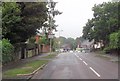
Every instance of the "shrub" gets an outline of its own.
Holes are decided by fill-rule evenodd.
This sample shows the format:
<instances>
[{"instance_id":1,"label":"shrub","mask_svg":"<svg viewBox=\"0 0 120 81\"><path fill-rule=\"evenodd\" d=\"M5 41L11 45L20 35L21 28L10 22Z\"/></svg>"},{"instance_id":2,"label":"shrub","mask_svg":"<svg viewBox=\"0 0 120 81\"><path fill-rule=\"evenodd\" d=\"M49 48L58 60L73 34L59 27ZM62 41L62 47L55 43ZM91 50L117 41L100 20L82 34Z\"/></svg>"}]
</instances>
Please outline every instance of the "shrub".
<instances>
[{"instance_id":1,"label":"shrub","mask_svg":"<svg viewBox=\"0 0 120 81\"><path fill-rule=\"evenodd\" d=\"M2 41L0 39L0 64L2 61Z\"/></svg>"},{"instance_id":2,"label":"shrub","mask_svg":"<svg viewBox=\"0 0 120 81\"><path fill-rule=\"evenodd\" d=\"M111 49L117 49L119 47L118 44L119 39L118 38L118 32L117 32L110 34L110 39L109 37L110 43L109 45Z\"/></svg>"},{"instance_id":3,"label":"shrub","mask_svg":"<svg viewBox=\"0 0 120 81\"><path fill-rule=\"evenodd\" d=\"M14 56L14 49L13 45L9 42L10 41L6 39L2 39L2 43L0 44L2 47L2 63L4 64L14 60L15 59Z\"/></svg>"},{"instance_id":4,"label":"shrub","mask_svg":"<svg viewBox=\"0 0 120 81\"><path fill-rule=\"evenodd\" d=\"M104 48L104 52L107 53L108 53L113 50L117 50L120 49L120 30L117 32L113 32L115 33L110 34L109 41L110 39L110 42L108 46L109 47Z\"/></svg>"},{"instance_id":5,"label":"shrub","mask_svg":"<svg viewBox=\"0 0 120 81\"><path fill-rule=\"evenodd\" d=\"M109 47L105 47L103 51L107 54L110 53L111 48Z\"/></svg>"},{"instance_id":6,"label":"shrub","mask_svg":"<svg viewBox=\"0 0 120 81\"><path fill-rule=\"evenodd\" d=\"M120 29L118 32L118 47L120 50Z\"/></svg>"},{"instance_id":7,"label":"shrub","mask_svg":"<svg viewBox=\"0 0 120 81\"><path fill-rule=\"evenodd\" d=\"M48 45L49 43L49 39L46 38L46 36L44 36L40 39L39 39L38 43L41 44L43 44Z\"/></svg>"},{"instance_id":8,"label":"shrub","mask_svg":"<svg viewBox=\"0 0 120 81\"><path fill-rule=\"evenodd\" d=\"M31 37L29 40L29 43L35 43L36 40L35 37Z\"/></svg>"}]
</instances>

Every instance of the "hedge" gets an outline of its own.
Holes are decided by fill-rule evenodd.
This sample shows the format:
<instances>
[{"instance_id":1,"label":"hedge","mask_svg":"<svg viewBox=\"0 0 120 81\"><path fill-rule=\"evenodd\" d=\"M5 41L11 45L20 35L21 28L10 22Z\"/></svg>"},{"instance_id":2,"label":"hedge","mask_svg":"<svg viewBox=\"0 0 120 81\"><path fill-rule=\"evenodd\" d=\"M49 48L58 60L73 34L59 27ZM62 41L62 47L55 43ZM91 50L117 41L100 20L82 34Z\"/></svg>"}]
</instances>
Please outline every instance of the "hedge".
<instances>
[{"instance_id":1,"label":"hedge","mask_svg":"<svg viewBox=\"0 0 120 81\"><path fill-rule=\"evenodd\" d=\"M10 41L6 39L2 39L2 43L0 44L2 48L2 63L5 64L9 62L14 60L15 58L14 53L14 49L13 45L9 42Z\"/></svg>"}]
</instances>

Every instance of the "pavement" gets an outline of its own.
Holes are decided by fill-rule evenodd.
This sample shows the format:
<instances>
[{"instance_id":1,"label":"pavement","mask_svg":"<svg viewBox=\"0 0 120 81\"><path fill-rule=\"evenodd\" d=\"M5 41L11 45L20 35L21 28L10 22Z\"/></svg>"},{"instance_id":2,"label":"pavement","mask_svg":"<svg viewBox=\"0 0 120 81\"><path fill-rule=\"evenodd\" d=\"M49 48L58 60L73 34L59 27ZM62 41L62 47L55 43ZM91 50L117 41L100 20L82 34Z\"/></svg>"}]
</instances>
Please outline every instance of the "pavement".
<instances>
[{"instance_id":1,"label":"pavement","mask_svg":"<svg viewBox=\"0 0 120 81\"><path fill-rule=\"evenodd\" d=\"M118 79L118 63L116 62L112 62L106 59L100 58L101 57L96 57L96 54L88 53L79 53L75 52L71 53L67 52L69 53L61 53L54 59L47 64L42 71L38 71L32 78L33 79Z\"/></svg>"}]
</instances>

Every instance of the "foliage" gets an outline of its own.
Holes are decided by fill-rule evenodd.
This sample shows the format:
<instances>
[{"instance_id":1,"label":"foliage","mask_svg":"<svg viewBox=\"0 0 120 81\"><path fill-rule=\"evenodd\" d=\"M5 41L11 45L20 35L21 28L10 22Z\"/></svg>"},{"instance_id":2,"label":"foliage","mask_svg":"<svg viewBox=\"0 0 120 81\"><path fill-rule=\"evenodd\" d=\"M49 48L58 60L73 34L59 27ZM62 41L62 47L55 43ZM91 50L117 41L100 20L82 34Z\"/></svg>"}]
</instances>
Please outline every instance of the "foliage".
<instances>
[{"instance_id":1,"label":"foliage","mask_svg":"<svg viewBox=\"0 0 120 81\"><path fill-rule=\"evenodd\" d=\"M9 33L12 33L13 35L12 30L15 28L17 27L15 25L21 21L20 12L21 14L20 7L14 2L9 2L7 3L3 3L2 6L2 33L4 38L6 38Z\"/></svg>"},{"instance_id":2,"label":"foliage","mask_svg":"<svg viewBox=\"0 0 120 81\"><path fill-rule=\"evenodd\" d=\"M109 47L105 47L103 51L103 52L108 53L110 52L111 48Z\"/></svg>"},{"instance_id":3,"label":"foliage","mask_svg":"<svg viewBox=\"0 0 120 81\"><path fill-rule=\"evenodd\" d=\"M30 39L29 37L29 43L35 43L36 40L35 37L31 37Z\"/></svg>"},{"instance_id":4,"label":"foliage","mask_svg":"<svg viewBox=\"0 0 120 81\"><path fill-rule=\"evenodd\" d=\"M54 29L56 30L57 25L55 25L55 21L54 18L53 20L54 16L61 14L59 11L54 9L55 8L55 4L57 3L53 2L41 2L43 3L39 2L4 2L2 5L2 13L3 11L2 15L3 33L3 38L5 38L9 39L12 44L16 43L25 42L26 42L26 40L33 36L35 36L37 32L39 32L38 30L42 28L46 30L45 34L46 32L47 34L49 30L54 30ZM48 22L51 22L52 20L52 25ZM49 3L51 6L48 7Z\"/></svg>"},{"instance_id":5,"label":"foliage","mask_svg":"<svg viewBox=\"0 0 120 81\"><path fill-rule=\"evenodd\" d=\"M34 60L36 61L32 61L26 64L21 64L23 65L18 67L20 68L14 68L4 72L3 75L3 77L8 77L8 78L12 77L16 77L18 73L19 74L27 74L31 73L38 68L44 64L45 64L49 61L47 60Z\"/></svg>"},{"instance_id":6,"label":"foliage","mask_svg":"<svg viewBox=\"0 0 120 81\"><path fill-rule=\"evenodd\" d=\"M0 38L0 63L2 63L2 40Z\"/></svg>"},{"instance_id":7,"label":"foliage","mask_svg":"<svg viewBox=\"0 0 120 81\"><path fill-rule=\"evenodd\" d=\"M108 46L104 48L104 52L109 52L113 50L117 50L118 49L119 51L120 47L120 41L119 43L120 39L120 30L117 32L113 32L115 33L110 34L109 41L110 39L110 42Z\"/></svg>"},{"instance_id":8,"label":"foliage","mask_svg":"<svg viewBox=\"0 0 120 81\"><path fill-rule=\"evenodd\" d=\"M105 3L105 2L101 4L99 4L94 6L92 10L94 11L94 18L93 18L86 23L86 26L84 26L83 31L83 37L90 40L91 42L91 40L95 40L95 42L100 42L102 40L104 44L104 46L108 46L108 45L110 42L109 38L110 34L111 34L118 31L119 30L120 30L119 26L117 25L119 24L118 19L118 13L120 9L118 9L118 4L119 6L120 2L111 2Z\"/></svg>"},{"instance_id":9,"label":"foliage","mask_svg":"<svg viewBox=\"0 0 120 81\"><path fill-rule=\"evenodd\" d=\"M120 29L118 32L118 49L120 49Z\"/></svg>"},{"instance_id":10,"label":"foliage","mask_svg":"<svg viewBox=\"0 0 120 81\"><path fill-rule=\"evenodd\" d=\"M43 23L47 21L47 10L48 10L46 6L48 4L44 3L40 3L22 2L14 3L16 2L5 2L2 4L2 8L3 14L2 12L3 17L2 15L3 27L3 36L4 38L8 38L9 39L11 43L15 43L24 42L30 37L36 35L37 29L39 29L45 24Z\"/></svg>"},{"instance_id":11,"label":"foliage","mask_svg":"<svg viewBox=\"0 0 120 81\"><path fill-rule=\"evenodd\" d=\"M48 40L46 36L42 36L39 40L38 43L42 45L43 44L44 44L48 45L49 43L49 38Z\"/></svg>"},{"instance_id":12,"label":"foliage","mask_svg":"<svg viewBox=\"0 0 120 81\"><path fill-rule=\"evenodd\" d=\"M57 54L51 54L42 58L50 59L54 58L56 55Z\"/></svg>"},{"instance_id":13,"label":"foliage","mask_svg":"<svg viewBox=\"0 0 120 81\"><path fill-rule=\"evenodd\" d=\"M57 43L56 44L56 48L59 48L67 44L68 45L69 45L71 49L76 49L78 44L81 44L85 39L83 37L79 37L75 39L74 38L70 38L60 37L58 38L56 38Z\"/></svg>"},{"instance_id":14,"label":"foliage","mask_svg":"<svg viewBox=\"0 0 120 81\"><path fill-rule=\"evenodd\" d=\"M2 39L2 45L1 43L2 47L2 63L4 64L8 62L13 61L15 59L14 56L14 49L13 45L9 42L10 41L6 39Z\"/></svg>"},{"instance_id":15,"label":"foliage","mask_svg":"<svg viewBox=\"0 0 120 81\"><path fill-rule=\"evenodd\" d=\"M109 47L112 49L117 49L118 47L118 40L119 42L118 36L118 32L116 33L117 32L110 34L110 42Z\"/></svg>"}]
</instances>

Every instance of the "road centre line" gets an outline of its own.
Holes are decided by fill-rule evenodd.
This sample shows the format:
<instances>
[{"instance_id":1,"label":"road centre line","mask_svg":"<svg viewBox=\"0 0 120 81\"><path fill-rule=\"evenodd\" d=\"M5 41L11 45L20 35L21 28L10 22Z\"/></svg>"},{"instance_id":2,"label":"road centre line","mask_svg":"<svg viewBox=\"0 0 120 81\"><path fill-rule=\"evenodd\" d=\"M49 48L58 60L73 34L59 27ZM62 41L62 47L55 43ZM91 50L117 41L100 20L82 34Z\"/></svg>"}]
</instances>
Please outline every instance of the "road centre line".
<instances>
[{"instance_id":1,"label":"road centre line","mask_svg":"<svg viewBox=\"0 0 120 81\"><path fill-rule=\"evenodd\" d=\"M100 76L92 67L89 67L99 78Z\"/></svg>"},{"instance_id":2,"label":"road centre line","mask_svg":"<svg viewBox=\"0 0 120 81\"><path fill-rule=\"evenodd\" d=\"M82 60L79 56L75 54L75 56L79 58L81 60Z\"/></svg>"},{"instance_id":3,"label":"road centre line","mask_svg":"<svg viewBox=\"0 0 120 81\"><path fill-rule=\"evenodd\" d=\"M86 65L89 65L84 61L82 62Z\"/></svg>"},{"instance_id":4,"label":"road centre line","mask_svg":"<svg viewBox=\"0 0 120 81\"><path fill-rule=\"evenodd\" d=\"M77 56L78 58L80 57L78 56Z\"/></svg>"},{"instance_id":5,"label":"road centre line","mask_svg":"<svg viewBox=\"0 0 120 81\"><path fill-rule=\"evenodd\" d=\"M78 58L79 56L75 54Z\"/></svg>"},{"instance_id":6,"label":"road centre line","mask_svg":"<svg viewBox=\"0 0 120 81\"><path fill-rule=\"evenodd\" d=\"M77 56L76 53L75 56Z\"/></svg>"},{"instance_id":7,"label":"road centre line","mask_svg":"<svg viewBox=\"0 0 120 81\"><path fill-rule=\"evenodd\" d=\"M89 67L91 71L92 70L98 77L101 77L99 73L98 75L98 71L97 73L92 67ZM75 54L75 56L79 58L81 60L82 60L79 56ZM84 61L82 62L86 65L89 65Z\"/></svg>"},{"instance_id":8,"label":"road centre line","mask_svg":"<svg viewBox=\"0 0 120 81\"><path fill-rule=\"evenodd\" d=\"M81 58L78 59L83 60Z\"/></svg>"}]
</instances>

